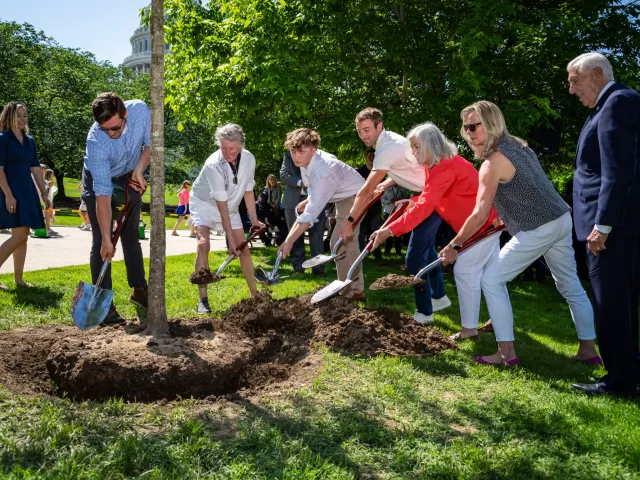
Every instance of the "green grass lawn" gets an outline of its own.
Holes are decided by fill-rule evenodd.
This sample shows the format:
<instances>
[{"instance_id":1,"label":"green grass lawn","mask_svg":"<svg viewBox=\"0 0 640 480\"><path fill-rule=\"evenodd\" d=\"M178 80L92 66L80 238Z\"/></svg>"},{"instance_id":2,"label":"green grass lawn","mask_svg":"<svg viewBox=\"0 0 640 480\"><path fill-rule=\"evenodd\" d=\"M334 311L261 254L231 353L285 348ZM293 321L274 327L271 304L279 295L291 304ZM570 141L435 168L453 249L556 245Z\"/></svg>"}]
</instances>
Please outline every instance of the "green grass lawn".
<instances>
[{"instance_id":1,"label":"green grass lawn","mask_svg":"<svg viewBox=\"0 0 640 480\"><path fill-rule=\"evenodd\" d=\"M64 180L65 192L67 197L80 199L80 191L76 189L80 181L79 179L65 177ZM174 186L166 186L165 191L165 205L178 205L177 188ZM143 203L150 203L150 187L143 196Z\"/></svg>"},{"instance_id":2,"label":"green grass lawn","mask_svg":"<svg viewBox=\"0 0 640 480\"><path fill-rule=\"evenodd\" d=\"M59 211L55 213L55 223L51 225L54 230L56 226L80 226L82 223L80 216L76 213L69 211ZM165 218L165 228L168 229L173 228L178 219L178 216L167 215ZM150 215L144 213L141 218L147 224L147 228L151 226ZM186 221L183 221L178 228L180 230L190 230L186 225Z\"/></svg>"},{"instance_id":3,"label":"green grass lawn","mask_svg":"<svg viewBox=\"0 0 640 480\"><path fill-rule=\"evenodd\" d=\"M165 404L129 404L118 400L76 403L66 399L18 397L0 388L0 477L21 479L34 478L299 479L415 479L434 478L497 479L502 478L603 479L640 478L640 411L638 401L616 398L591 398L572 391L571 383L602 374L603 370L568 360L578 347L567 306L548 280L548 285L517 281L509 287L515 315L517 349L523 365L519 368L493 368L472 364L470 356L495 352L495 342L492 334L485 334L478 343L464 342L461 349L426 358L358 358L322 351L324 366L320 377L305 387L252 402L221 403L187 400ZM77 281L89 278L88 266L25 273L25 279L38 286L32 290L19 289L0 293L0 329L47 324L70 324L69 305ZM198 290L186 280L193 267L193 254L167 258L167 310L171 317L194 317ZM236 261L225 271L232 277L209 287L209 297L216 316L249 294ZM368 292L367 307L384 305L409 313L414 311L412 290ZM297 275L272 290L277 298L307 293L335 277L332 268L325 278ZM437 327L448 333L459 330L459 310L451 276L444 276L453 306L435 315ZM126 317L135 315L134 307L129 304L123 262L114 263L115 304ZM365 267L367 285L390 270L367 260ZM265 266L274 262L274 249L258 249L253 251L256 265ZM212 267L223 261L224 253L211 253ZM12 276L0 275L0 279L12 288ZM281 270L284 276L293 272L286 261Z\"/></svg>"}]
</instances>

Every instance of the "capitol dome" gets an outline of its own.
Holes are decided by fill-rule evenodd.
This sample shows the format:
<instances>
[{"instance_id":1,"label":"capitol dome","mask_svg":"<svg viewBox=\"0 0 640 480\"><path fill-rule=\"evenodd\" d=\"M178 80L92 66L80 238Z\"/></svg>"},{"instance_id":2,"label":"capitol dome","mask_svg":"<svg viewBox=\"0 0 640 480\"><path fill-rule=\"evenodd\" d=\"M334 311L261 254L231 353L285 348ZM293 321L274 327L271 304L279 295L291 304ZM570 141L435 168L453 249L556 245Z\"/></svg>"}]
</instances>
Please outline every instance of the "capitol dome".
<instances>
[{"instance_id":1,"label":"capitol dome","mask_svg":"<svg viewBox=\"0 0 640 480\"><path fill-rule=\"evenodd\" d=\"M151 36L149 27L141 22L140 26L136 29L130 38L130 42L132 47L132 54L125 58L123 62L123 66L133 69L137 73L149 73L151 66L151 59L152 55L151 48ZM169 45L165 43L164 49L165 55L169 50ZM146 10L150 9L150 4L146 9Z\"/></svg>"}]
</instances>

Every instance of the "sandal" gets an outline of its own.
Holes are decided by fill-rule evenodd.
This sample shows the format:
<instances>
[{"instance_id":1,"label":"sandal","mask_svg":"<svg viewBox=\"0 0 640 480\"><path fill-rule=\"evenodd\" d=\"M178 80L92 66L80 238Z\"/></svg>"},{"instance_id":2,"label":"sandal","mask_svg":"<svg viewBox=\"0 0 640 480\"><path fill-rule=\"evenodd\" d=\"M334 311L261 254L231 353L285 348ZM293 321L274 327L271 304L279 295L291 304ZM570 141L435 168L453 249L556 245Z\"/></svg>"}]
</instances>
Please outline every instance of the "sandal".
<instances>
[{"instance_id":1,"label":"sandal","mask_svg":"<svg viewBox=\"0 0 640 480\"><path fill-rule=\"evenodd\" d=\"M479 335L478 334L469 336L467 337L463 337L461 336L462 332L456 332L458 333L449 336L450 339L456 342L464 340L478 341L479 337Z\"/></svg>"},{"instance_id":2,"label":"sandal","mask_svg":"<svg viewBox=\"0 0 640 480\"><path fill-rule=\"evenodd\" d=\"M478 328L478 332L486 333L488 332L492 332L494 331L491 319L489 319L482 327Z\"/></svg>"},{"instance_id":3,"label":"sandal","mask_svg":"<svg viewBox=\"0 0 640 480\"><path fill-rule=\"evenodd\" d=\"M516 366L520 365L520 361L518 356L511 360L498 363L495 363L485 360L483 356L473 356L473 360L478 363L484 365L495 367L505 366L506 367Z\"/></svg>"},{"instance_id":4,"label":"sandal","mask_svg":"<svg viewBox=\"0 0 640 480\"><path fill-rule=\"evenodd\" d=\"M30 288L34 287L34 285L29 283L30 282L23 281L21 282L16 282L16 287L25 288Z\"/></svg>"},{"instance_id":5,"label":"sandal","mask_svg":"<svg viewBox=\"0 0 640 480\"><path fill-rule=\"evenodd\" d=\"M9 289L4 283L0 282L0 290L8 291Z\"/></svg>"}]
</instances>

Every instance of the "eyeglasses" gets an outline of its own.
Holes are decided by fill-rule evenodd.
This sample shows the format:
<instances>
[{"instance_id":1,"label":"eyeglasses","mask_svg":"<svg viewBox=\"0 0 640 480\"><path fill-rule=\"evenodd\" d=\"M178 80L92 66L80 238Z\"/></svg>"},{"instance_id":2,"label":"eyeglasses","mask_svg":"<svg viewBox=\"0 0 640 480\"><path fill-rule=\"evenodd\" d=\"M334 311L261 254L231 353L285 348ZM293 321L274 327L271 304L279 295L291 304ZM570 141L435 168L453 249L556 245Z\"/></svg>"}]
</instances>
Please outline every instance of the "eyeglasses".
<instances>
[{"instance_id":1,"label":"eyeglasses","mask_svg":"<svg viewBox=\"0 0 640 480\"><path fill-rule=\"evenodd\" d=\"M99 129L104 132L117 132L121 130L123 126L126 119L127 118L122 118L120 125L108 128L105 128L101 126L99 126Z\"/></svg>"},{"instance_id":2,"label":"eyeglasses","mask_svg":"<svg viewBox=\"0 0 640 480\"><path fill-rule=\"evenodd\" d=\"M477 128L477 126L481 125L481 122L477 122L479 123L469 124L463 124L464 131L467 132L475 132Z\"/></svg>"}]
</instances>

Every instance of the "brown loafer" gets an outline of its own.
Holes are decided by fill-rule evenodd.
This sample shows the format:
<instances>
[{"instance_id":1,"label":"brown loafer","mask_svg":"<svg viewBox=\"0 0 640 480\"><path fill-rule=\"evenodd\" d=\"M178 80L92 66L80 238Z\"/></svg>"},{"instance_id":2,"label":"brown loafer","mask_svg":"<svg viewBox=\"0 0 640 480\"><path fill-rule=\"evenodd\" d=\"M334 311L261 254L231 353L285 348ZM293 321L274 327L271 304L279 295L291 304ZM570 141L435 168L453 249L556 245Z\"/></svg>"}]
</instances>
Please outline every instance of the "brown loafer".
<instances>
[{"instance_id":1,"label":"brown loafer","mask_svg":"<svg viewBox=\"0 0 640 480\"><path fill-rule=\"evenodd\" d=\"M148 309L148 286L141 286L139 287L134 287L129 299L129 302L136 306L144 309Z\"/></svg>"},{"instance_id":2,"label":"brown loafer","mask_svg":"<svg viewBox=\"0 0 640 480\"><path fill-rule=\"evenodd\" d=\"M110 307L109 311L106 317L102 323L102 325L114 325L123 323L126 321L119 314L116 309L114 304L112 303Z\"/></svg>"}]
</instances>

